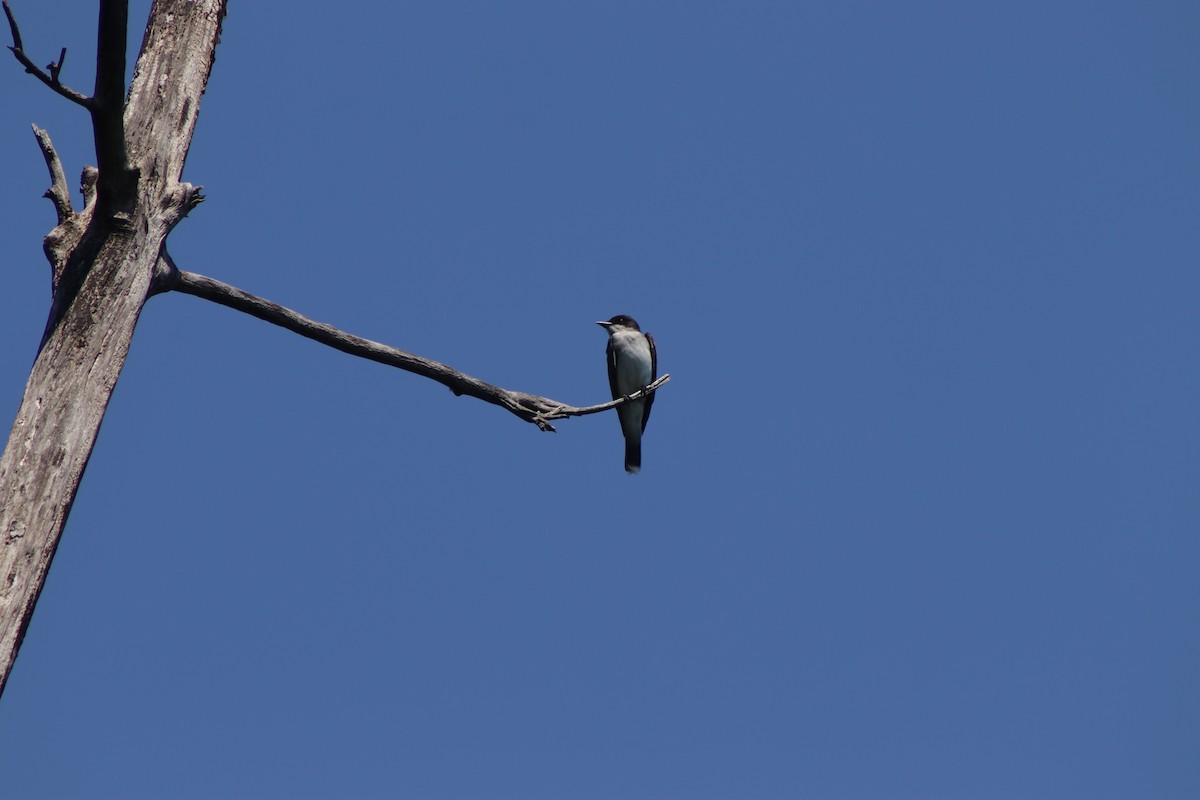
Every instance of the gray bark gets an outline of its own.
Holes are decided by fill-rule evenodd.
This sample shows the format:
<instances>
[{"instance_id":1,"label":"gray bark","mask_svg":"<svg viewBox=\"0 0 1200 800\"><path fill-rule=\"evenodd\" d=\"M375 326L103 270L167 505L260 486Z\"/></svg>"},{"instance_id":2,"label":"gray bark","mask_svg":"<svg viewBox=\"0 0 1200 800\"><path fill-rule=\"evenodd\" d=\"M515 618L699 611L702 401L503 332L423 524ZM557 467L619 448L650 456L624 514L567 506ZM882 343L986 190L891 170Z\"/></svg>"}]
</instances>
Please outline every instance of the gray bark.
<instances>
[{"instance_id":1,"label":"gray bark","mask_svg":"<svg viewBox=\"0 0 1200 800\"><path fill-rule=\"evenodd\" d=\"M6 682L31 617L97 435L108 402L121 371L143 305L150 292L168 233L200 199L196 189L180 180L225 12L226 0L155 0L126 102L123 106L126 2L101 1L96 93L83 104L92 114L99 168L85 184L86 207L77 213L69 208L49 136L38 134L54 183L48 193L59 212L59 224L46 238L46 251L52 265L53 300L48 325L0 464L0 692ZM70 99L53 68L49 83ZM10 16L18 60L23 57L15 24Z\"/></svg>"}]
</instances>

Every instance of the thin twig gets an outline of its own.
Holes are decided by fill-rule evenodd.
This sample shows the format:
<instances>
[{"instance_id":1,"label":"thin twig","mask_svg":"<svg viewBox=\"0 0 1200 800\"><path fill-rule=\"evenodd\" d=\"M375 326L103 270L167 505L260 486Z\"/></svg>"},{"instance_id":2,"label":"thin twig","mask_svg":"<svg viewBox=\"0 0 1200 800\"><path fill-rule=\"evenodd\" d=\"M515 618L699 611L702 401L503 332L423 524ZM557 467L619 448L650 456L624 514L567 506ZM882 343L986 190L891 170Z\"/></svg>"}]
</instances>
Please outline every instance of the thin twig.
<instances>
[{"instance_id":1,"label":"thin twig","mask_svg":"<svg viewBox=\"0 0 1200 800\"><path fill-rule=\"evenodd\" d=\"M551 420L597 413L643 397L665 384L671 376L664 375L653 383L624 397L594 406L576 407L536 395L508 390L485 382L440 363L376 342L352 335L332 326L315 321L289 309L208 277L176 269L164 253L165 268L170 274L162 279L160 291L173 290L203 298L248 314L349 354L399 368L442 383L458 395L466 395L500 406L544 431L555 431Z\"/></svg>"},{"instance_id":2,"label":"thin twig","mask_svg":"<svg viewBox=\"0 0 1200 800\"><path fill-rule=\"evenodd\" d=\"M59 79L63 59L65 59L65 47L56 68L52 67L50 75L35 65L31 59L25 54L17 22L8 2L4 0L3 6L9 25L13 41L13 45L8 48L25 68L27 73L32 74L41 81L62 96L87 109L94 112L97 106L95 100L86 96L81 93L62 84Z\"/></svg>"},{"instance_id":3,"label":"thin twig","mask_svg":"<svg viewBox=\"0 0 1200 800\"><path fill-rule=\"evenodd\" d=\"M557 413L548 417L554 419L588 415L605 411L615 408L627 402L639 400L654 392L664 384L670 380L670 374L666 373L651 383L625 396L600 404L584 407L562 406Z\"/></svg>"},{"instance_id":4,"label":"thin twig","mask_svg":"<svg viewBox=\"0 0 1200 800\"><path fill-rule=\"evenodd\" d=\"M51 200L55 207L59 224L63 224L72 218L74 214L71 204L69 190L61 162L48 133L34 124L33 130L46 162L51 178L51 185L43 195Z\"/></svg>"}]
</instances>

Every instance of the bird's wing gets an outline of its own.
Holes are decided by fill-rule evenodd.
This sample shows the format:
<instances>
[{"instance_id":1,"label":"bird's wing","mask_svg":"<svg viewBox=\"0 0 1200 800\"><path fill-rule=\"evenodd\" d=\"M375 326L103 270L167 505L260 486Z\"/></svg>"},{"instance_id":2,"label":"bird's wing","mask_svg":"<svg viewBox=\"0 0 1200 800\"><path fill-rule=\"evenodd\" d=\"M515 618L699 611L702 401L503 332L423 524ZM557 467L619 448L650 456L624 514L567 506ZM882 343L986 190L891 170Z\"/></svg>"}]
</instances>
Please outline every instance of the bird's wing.
<instances>
[{"instance_id":1,"label":"bird's wing","mask_svg":"<svg viewBox=\"0 0 1200 800\"><path fill-rule=\"evenodd\" d=\"M651 358L651 382L657 379L657 359L655 343L651 334L647 332L645 335L649 346ZM642 421L642 430L644 431L650 415L651 409L656 393L652 393L646 397ZM610 381L612 374L612 368L610 365Z\"/></svg>"},{"instance_id":2,"label":"bird's wing","mask_svg":"<svg viewBox=\"0 0 1200 800\"><path fill-rule=\"evenodd\" d=\"M606 356L610 389L613 401L620 396L618 389L617 378L616 353L613 341L610 336L606 350Z\"/></svg>"}]
</instances>

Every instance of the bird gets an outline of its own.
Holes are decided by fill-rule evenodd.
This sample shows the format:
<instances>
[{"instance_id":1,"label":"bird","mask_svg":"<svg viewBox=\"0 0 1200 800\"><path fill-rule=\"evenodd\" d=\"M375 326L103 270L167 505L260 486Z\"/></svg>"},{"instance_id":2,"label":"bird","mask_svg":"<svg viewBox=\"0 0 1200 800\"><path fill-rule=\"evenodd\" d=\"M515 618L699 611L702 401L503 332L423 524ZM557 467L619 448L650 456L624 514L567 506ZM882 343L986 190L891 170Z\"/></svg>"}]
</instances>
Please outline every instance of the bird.
<instances>
[{"instance_id":1,"label":"bird","mask_svg":"<svg viewBox=\"0 0 1200 800\"><path fill-rule=\"evenodd\" d=\"M657 377L657 359L654 338L648 333L642 332L637 322L628 315L622 314L596 323L606 329L608 336L606 356L611 393L614 400L624 397L653 382ZM624 469L630 473L639 473L641 466L641 438L648 421L655 394L651 394L641 399L629 401L616 408L625 441Z\"/></svg>"}]
</instances>

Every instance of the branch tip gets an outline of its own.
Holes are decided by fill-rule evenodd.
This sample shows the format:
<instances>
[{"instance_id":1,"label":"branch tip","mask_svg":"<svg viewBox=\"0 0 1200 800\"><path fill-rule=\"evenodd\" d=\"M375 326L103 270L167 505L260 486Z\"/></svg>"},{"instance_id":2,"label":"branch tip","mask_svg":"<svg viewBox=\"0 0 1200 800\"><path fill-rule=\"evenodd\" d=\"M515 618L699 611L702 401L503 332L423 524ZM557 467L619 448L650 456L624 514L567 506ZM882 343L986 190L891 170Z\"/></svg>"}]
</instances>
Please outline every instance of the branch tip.
<instances>
[{"instance_id":1,"label":"branch tip","mask_svg":"<svg viewBox=\"0 0 1200 800\"><path fill-rule=\"evenodd\" d=\"M60 56L57 62L50 62L46 67L50 74L52 79L55 83L59 83L59 76L66 56L67 48L64 46L61 50Z\"/></svg>"},{"instance_id":2,"label":"branch tip","mask_svg":"<svg viewBox=\"0 0 1200 800\"><path fill-rule=\"evenodd\" d=\"M4 0L3 4L3 8L9 24L11 34L14 44L9 49L15 52L18 50L23 50L23 47L18 26L8 1Z\"/></svg>"}]
</instances>

